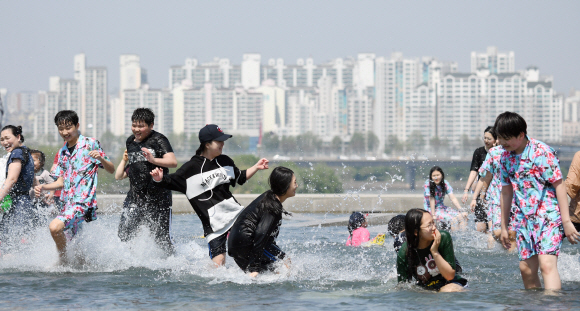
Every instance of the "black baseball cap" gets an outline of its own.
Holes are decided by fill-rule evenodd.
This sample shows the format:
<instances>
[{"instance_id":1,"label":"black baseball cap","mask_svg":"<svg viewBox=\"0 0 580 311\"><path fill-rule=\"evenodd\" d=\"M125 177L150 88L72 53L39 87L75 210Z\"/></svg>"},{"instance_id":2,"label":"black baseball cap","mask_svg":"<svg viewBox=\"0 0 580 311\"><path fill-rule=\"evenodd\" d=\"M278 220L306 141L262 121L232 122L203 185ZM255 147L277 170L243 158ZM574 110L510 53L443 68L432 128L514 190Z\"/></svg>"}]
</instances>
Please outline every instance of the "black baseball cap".
<instances>
[{"instance_id":1,"label":"black baseball cap","mask_svg":"<svg viewBox=\"0 0 580 311\"><path fill-rule=\"evenodd\" d=\"M230 138L232 137L232 135L226 134L222 131L220 127L214 124L208 124L201 129L200 129L198 137L199 137L200 143L202 143L212 141L225 141Z\"/></svg>"}]
</instances>

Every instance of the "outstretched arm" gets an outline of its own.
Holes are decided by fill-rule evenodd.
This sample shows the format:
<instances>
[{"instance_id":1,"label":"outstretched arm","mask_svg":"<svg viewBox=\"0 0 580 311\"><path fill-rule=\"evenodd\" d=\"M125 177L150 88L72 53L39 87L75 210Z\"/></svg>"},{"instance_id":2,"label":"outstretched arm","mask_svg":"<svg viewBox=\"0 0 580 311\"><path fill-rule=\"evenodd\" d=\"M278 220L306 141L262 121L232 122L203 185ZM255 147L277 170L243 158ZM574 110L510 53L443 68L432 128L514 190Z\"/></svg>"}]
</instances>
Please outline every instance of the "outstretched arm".
<instances>
[{"instance_id":1,"label":"outstretched arm","mask_svg":"<svg viewBox=\"0 0 580 311\"><path fill-rule=\"evenodd\" d=\"M266 158L262 158L253 166L251 167L246 170L246 180L250 179L258 170L264 170L269 168L268 164L269 162Z\"/></svg>"},{"instance_id":2,"label":"outstretched arm","mask_svg":"<svg viewBox=\"0 0 580 311\"><path fill-rule=\"evenodd\" d=\"M149 162L157 166L169 168L173 168L177 167L177 161L174 153L172 152L165 153L162 158L155 158L152 154L147 148L143 147L141 150L146 158L148 162Z\"/></svg>"}]
</instances>

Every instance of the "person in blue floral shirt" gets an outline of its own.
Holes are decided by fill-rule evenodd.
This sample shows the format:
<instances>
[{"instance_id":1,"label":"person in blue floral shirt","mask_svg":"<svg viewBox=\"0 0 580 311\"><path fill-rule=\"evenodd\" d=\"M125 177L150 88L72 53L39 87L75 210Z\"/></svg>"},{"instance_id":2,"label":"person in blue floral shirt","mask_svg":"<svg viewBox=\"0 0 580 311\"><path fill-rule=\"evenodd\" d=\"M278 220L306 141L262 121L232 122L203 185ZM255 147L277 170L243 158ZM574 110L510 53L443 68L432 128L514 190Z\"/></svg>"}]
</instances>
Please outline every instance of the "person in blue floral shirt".
<instances>
[{"instance_id":1,"label":"person in blue floral shirt","mask_svg":"<svg viewBox=\"0 0 580 311\"><path fill-rule=\"evenodd\" d=\"M501 146L497 146L490 149L479 171L480 178L475 190L473 199L471 203L472 211L477 203L477 196L483 202L487 209L488 222L489 231L490 235L489 246L493 247L496 242L494 240L499 240L501 235L501 216L500 197L501 193L500 162L501 156L505 150ZM510 239L513 243L508 251L512 251L516 248L515 237L515 233L511 226L512 221L510 219L509 232Z\"/></svg>"},{"instance_id":2,"label":"person in blue floral shirt","mask_svg":"<svg viewBox=\"0 0 580 311\"><path fill-rule=\"evenodd\" d=\"M53 190L62 188L61 197L62 206L59 215L50 223L49 228L57 247L61 264L66 262L66 243L78 232L79 226L84 221L89 222L96 219L97 202L96 197L98 167L104 168L110 173L114 173L114 166L102 150L99 143L96 139L84 137L79 131L78 115L74 111L64 110L57 113L55 117L55 123L61 136L65 140L65 144L59 151L57 165L52 173L58 179L53 183L36 186L35 191L37 196L41 194L43 190Z\"/></svg>"},{"instance_id":3,"label":"person in blue floral shirt","mask_svg":"<svg viewBox=\"0 0 580 311\"><path fill-rule=\"evenodd\" d=\"M509 213L513 202L514 208L513 228L516 232L516 241L520 262L519 266L525 288L541 288L541 284L538 274L538 267L542 274L545 288L555 290L561 288L561 282L557 267L557 261L562 242L564 232L571 243L575 244L580 237L570 219L565 187L562 182L562 175L558 160L553 149L544 143L528 137L527 132L527 124L521 116L513 112L504 112L497 117L494 128L504 149L500 159L500 175L502 187L501 196L501 242L508 249L511 243L508 234Z\"/></svg>"},{"instance_id":4,"label":"person in blue floral shirt","mask_svg":"<svg viewBox=\"0 0 580 311\"><path fill-rule=\"evenodd\" d=\"M445 175L442 169L435 165L430 171L429 178L424 185L424 209L432 214L439 228L446 230L454 230L466 227L467 214L461 211L461 207L458 200L453 193L453 189L449 183L445 180ZM457 210L448 207L443 203L446 195L450 198Z\"/></svg>"}]
</instances>

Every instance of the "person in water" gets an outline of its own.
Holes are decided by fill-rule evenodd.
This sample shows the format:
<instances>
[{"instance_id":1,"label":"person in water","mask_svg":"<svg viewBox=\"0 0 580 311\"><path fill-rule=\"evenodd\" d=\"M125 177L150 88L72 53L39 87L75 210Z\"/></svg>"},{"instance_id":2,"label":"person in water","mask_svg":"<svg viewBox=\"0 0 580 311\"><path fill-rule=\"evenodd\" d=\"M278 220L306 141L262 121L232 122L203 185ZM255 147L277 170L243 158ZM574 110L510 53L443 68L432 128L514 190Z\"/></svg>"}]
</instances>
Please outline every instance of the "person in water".
<instances>
[{"instance_id":1,"label":"person in water","mask_svg":"<svg viewBox=\"0 0 580 311\"><path fill-rule=\"evenodd\" d=\"M494 147L497 139L492 127L488 126L484 131L483 142L484 142L484 146L477 148L474 152L470 169L470 174L462 196L462 203L465 204L468 198L469 189L474 188L479 177L478 172L482 165L487 155L490 148ZM487 231L488 219L487 214L487 210L482 201L478 201L474 209L476 228L477 231L483 232Z\"/></svg>"},{"instance_id":2,"label":"person in water","mask_svg":"<svg viewBox=\"0 0 580 311\"><path fill-rule=\"evenodd\" d=\"M215 124L208 124L199 131L199 137L200 145L195 154L189 161L184 164L173 174L165 174L161 168L156 168L150 172L155 186L184 193L202 223L205 237L209 248L209 256L217 266L225 264L226 243L229 230L244 207L237 202L228 188L237 184L242 185L260 170L268 169L268 160L264 158L260 159L255 165L246 170L239 170L232 159L222 153L225 141L233 136L226 134Z\"/></svg>"},{"instance_id":3,"label":"person in water","mask_svg":"<svg viewBox=\"0 0 580 311\"><path fill-rule=\"evenodd\" d=\"M569 207L571 220L575 227L577 231L580 231L580 151L577 151L574 156L567 175L565 182L567 193L571 199Z\"/></svg>"},{"instance_id":4,"label":"person in water","mask_svg":"<svg viewBox=\"0 0 580 311\"><path fill-rule=\"evenodd\" d=\"M366 218L362 213L358 212L353 212L350 216L348 226L349 236L347 239L346 246L360 246L364 243L368 242L370 239L370 233L367 228L368 224Z\"/></svg>"},{"instance_id":5,"label":"person in water","mask_svg":"<svg viewBox=\"0 0 580 311\"><path fill-rule=\"evenodd\" d=\"M46 160L45 154L39 150L30 150L31 155L33 159L34 166L34 170L35 178L38 184L46 184L54 182L54 179L50 176L50 172L45 169L44 168ZM36 198L34 194L34 190L35 189L31 188L30 193L35 205L42 208L48 208L52 202L52 198L53 194L50 192L45 193L41 198Z\"/></svg>"},{"instance_id":6,"label":"person in water","mask_svg":"<svg viewBox=\"0 0 580 311\"><path fill-rule=\"evenodd\" d=\"M504 112L497 117L494 127L504 151L500 157L501 199L501 242L508 249L511 245L508 228L513 201L514 215L513 224L516 234L516 241L520 262L519 266L525 289L542 287L538 274L540 268L546 289L556 290L561 288L561 282L557 267L557 262L564 232L571 244L576 244L580 236L570 219L565 187L562 181L562 174L554 149L543 143L527 136L527 124L519 114L512 112Z\"/></svg>"},{"instance_id":7,"label":"person in water","mask_svg":"<svg viewBox=\"0 0 580 311\"><path fill-rule=\"evenodd\" d=\"M479 170L480 177L475 190L473 198L470 204L472 211L477 209L479 205L483 202L483 206L487 207L487 213L489 233L489 247L493 247L495 243L494 239L499 241L501 233L501 218L500 195L501 195L500 166L499 162L504 150L502 146L497 146L489 149L487 156ZM509 251L515 250L515 233L510 226L509 232L510 240L513 242ZM491 132L494 137L497 137L493 129Z\"/></svg>"},{"instance_id":8,"label":"person in water","mask_svg":"<svg viewBox=\"0 0 580 311\"><path fill-rule=\"evenodd\" d=\"M398 282L410 282L414 278L416 284L426 289L442 292L452 292L461 291L468 285L468 281L457 274L456 267L456 262L451 235L446 231L440 231L437 229L433 218L429 212L419 209L410 209L405 216L405 229L407 240L402 246L397 254L397 266Z\"/></svg>"},{"instance_id":9,"label":"person in water","mask_svg":"<svg viewBox=\"0 0 580 311\"><path fill-rule=\"evenodd\" d=\"M177 167L177 161L169 140L162 134L153 130L155 117L153 111L147 108L138 108L133 112L131 129L133 133L126 141L126 149L122 159L115 173L115 179L119 180L129 177L130 183L130 189L124 202L118 229L118 236L124 243L135 237L141 224L146 225L154 236L157 245L168 254L173 254L174 248L170 232L172 215L172 196L170 190L160 187L155 183L151 183L151 170L158 168L162 169L165 175L169 173L169 168Z\"/></svg>"},{"instance_id":10,"label":"person in water","mask_svg":"<svg viewBox=\"0 0 580 311\"><path fill-rule=\"evenodd\" d=\"M35 187L35 193L38 198L44 190L54 190L62 188L61 197L62 206L56 218L50 222L49 229L58 251L60 263L64 264L67 260L66 255L67 239L71 240L78 232L83 222L90 222L97 219L97 196L98 169L103 168L110 173L114 173L114 165L109 159L101 148L99 143L96 139L86 137L80 134L79 127L80 127L78 115L73 110L61 110L55 116L54 121L60 135L65 141L64 145L58 152L58 163L52 174L58 178L55 182Z\"/></svg>"},{"instance_id":11,"label":"person in water","mask_svg":"<svg viewBox=\"0 0 580 311\"><path fill-rule=\"evenodd\" d=\"M465 227L467 214L462 212L461 211L461 207L453 192L451 185L445 180L445 175L442 169L437 166L433 166L430 171L429 176L424 185L424 209L431 212L435 219L438 226L443 229L448 227L452 230L455 230L457 225L461 228ZM448 195L455 206L457 210L454 210L444 205L444 201L445 195Z\"/></svg>"},{"instance_id":12,"label":"person in water","mask_svg":"<svg viewBox=\"0 0 580 311\"><path fill-rule=\"evenodd\" d=\"M398 252L403 244L406 240L405 225L405 215L402 214L394 216L389 222L388 225L388 232L394 239L393 246L396 252Z\"/></svg>"},{"instance_id":13,"label":"person in water","mask_svg":"<svg viewBox=\"0 0 580 311\"><path fill-rule=\"evenodd\" d=\"M249 273L253 277L266 271L274 271L275 263L282 259L288 268L290 261L276 243L276 239L279 233L282 222L282 214L287 213L284 209L282 204L289 198L295 196L298 185L293 171L285 167L276 167L270 175L269 180L270 189L251 202L239 215L231 229L228 241L228 253L242 270Z\"/></svg>"},{"instance_id":14,"label":"person in water","mask_svg":"<svg viewBox=\"0 0 580 311\"><path fill-rule=\"evenodd\" d=\"M0 133L0 143L10 155L7 162L6 171L0 173L5 174L6 178L0 189L0 201L2 201L2 219L0 222L0 242L2 242L2 246L10 246L16 241L21 239L35 223L37 218L36 211L29 194L29 191L36 182L34 175L34 163L29 149L23 144L24 140L21 126L8 125L3 127Z\"/></svg>"}]
</instances>

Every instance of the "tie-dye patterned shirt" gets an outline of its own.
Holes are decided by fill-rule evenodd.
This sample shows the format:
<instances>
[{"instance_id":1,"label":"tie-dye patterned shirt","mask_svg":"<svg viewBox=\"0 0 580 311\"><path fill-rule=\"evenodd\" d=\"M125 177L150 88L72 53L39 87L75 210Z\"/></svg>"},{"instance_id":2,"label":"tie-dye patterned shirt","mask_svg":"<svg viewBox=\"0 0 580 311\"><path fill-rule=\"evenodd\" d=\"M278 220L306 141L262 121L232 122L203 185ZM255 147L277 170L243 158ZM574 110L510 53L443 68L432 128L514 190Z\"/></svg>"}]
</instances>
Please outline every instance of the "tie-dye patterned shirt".
<instances>
[{"instance_id":1,"label":"tie-dye patterned shirt","mask_svg":"<svg viewBox=\"0 0 580 311\"><path fill-rule=\"evenodd\" d=\"M515 220L518 222L524 220L524 218L534 218L538 217L561 223L561 218L555 188L552 184L562 179L562 174L559 166L559 162L555 155L555 150L542 142L528 138L529 140L524 150L521 154L516 154L508 151L504 151L501 156L500 165L501 186L512 185L514 196Z\"/></svg>"},{"instance_id":2,"label":"tie-dye patterned shirt","mask_svg":"<svg viewBox=\"0 0 580 311\"><path fill-rule=\"evenodd\" d=\"M71 155L68 150L66 142L59 151L58 164L53 173L54 177L63 177L63 186L60 198L65 207L68 206L82 205L86 208L97 208L96 192L97 186L97 176L98 168L103 167L101 162L88 155L90 151L97 150L103 158L108 159L97 140L93 138L88 138L80 135L74 150Z\"/></svg>"}]
</instances>

